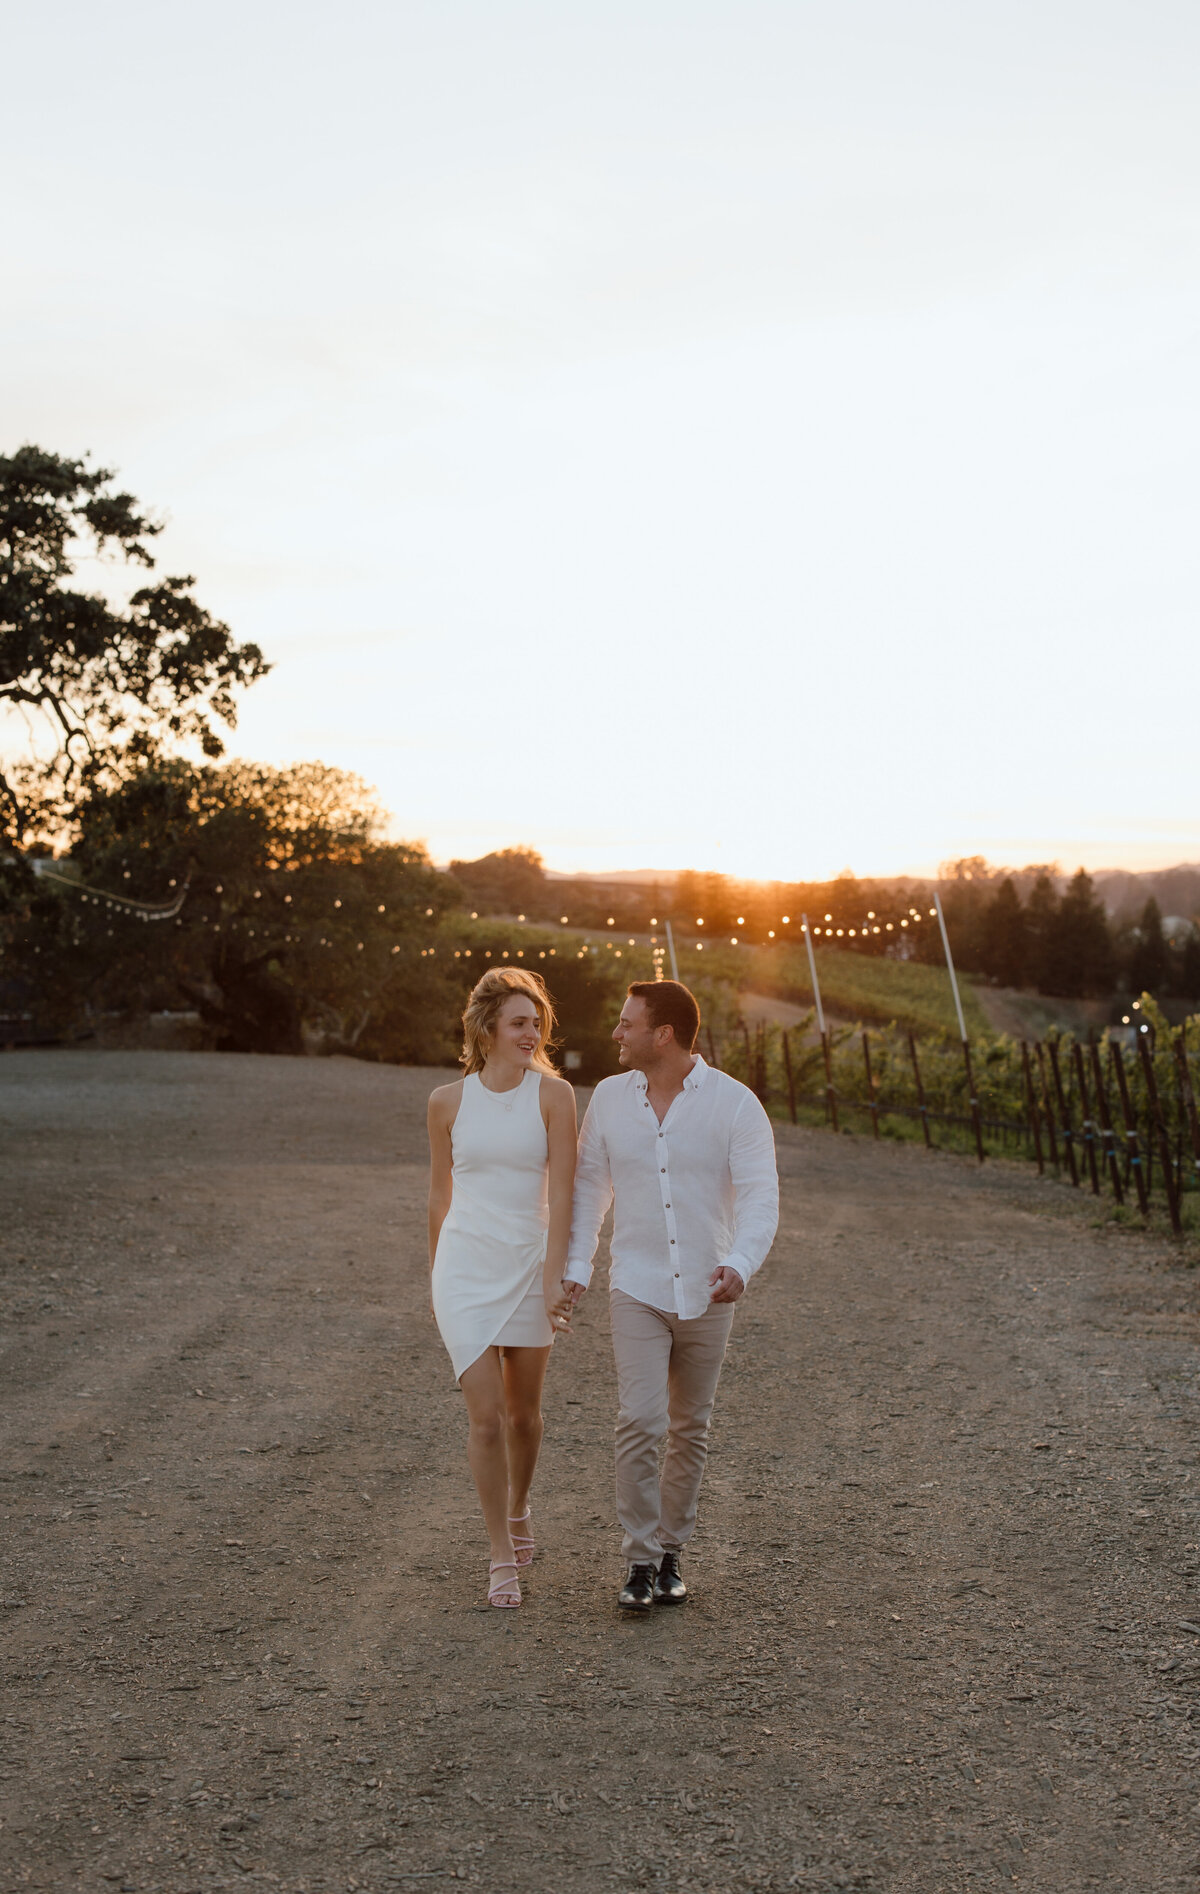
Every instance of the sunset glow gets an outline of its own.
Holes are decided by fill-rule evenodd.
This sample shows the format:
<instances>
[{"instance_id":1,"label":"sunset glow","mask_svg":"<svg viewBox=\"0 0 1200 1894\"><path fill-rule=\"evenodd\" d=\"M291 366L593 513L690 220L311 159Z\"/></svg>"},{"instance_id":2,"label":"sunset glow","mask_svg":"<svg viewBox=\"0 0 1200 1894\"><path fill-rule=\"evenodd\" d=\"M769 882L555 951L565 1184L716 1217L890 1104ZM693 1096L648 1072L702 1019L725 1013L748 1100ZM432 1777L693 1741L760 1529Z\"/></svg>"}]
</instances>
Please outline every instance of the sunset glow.
<instances>
[{"instance_id":1,"label":"sunset glow","mask_svg":"<svg viewBox=\"0 0 1200 1894\"><path fill-rule=\"evenodd\" d=\"M949 11L937 7L606 9L602 34L586 9L358 7L331 64L326 12L307 0L291 10L214 8L203 35L169 8L130 60L139 10L29 9L9 24L9 55L20 69L55 71L56 137L47 145L37 88L17 88L0 135L27 185L9 206L8 328L0 368L6 438L94 456L169 520L159 570L194 573L204 602L274 663L243 703L231 752L276 763L318 757L374 783L400 837L424 840L437 861L528 843L557 871L694 867L748 878L930 871L950 856L1146 867L1200 856L1200 804L1192 745L1165 716L1195 693L1199 476L1189 430L1197 394L1199 124L1192 91L1200 16L1169 6L1086 15L1066 4ZM111 210L129 176L140 181L115 243Z\"/></svg>"}]
</instances>

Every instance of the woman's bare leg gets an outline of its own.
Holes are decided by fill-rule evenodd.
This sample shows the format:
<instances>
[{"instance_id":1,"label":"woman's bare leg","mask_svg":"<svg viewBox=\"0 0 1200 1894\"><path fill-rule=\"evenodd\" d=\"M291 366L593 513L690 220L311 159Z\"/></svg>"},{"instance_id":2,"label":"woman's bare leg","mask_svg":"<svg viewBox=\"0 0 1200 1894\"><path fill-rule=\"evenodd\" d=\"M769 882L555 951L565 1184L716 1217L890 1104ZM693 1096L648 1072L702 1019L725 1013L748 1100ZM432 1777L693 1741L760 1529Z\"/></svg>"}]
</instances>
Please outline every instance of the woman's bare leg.
<instances>
[{"instance_id":1,"label":"woman's bare leg","mask_svg":"<svg viewBox=\"0 0 1200 1894\"><path fill-rule=\"evenodd\" d=\"M549 1347L506 1347L501 1358L506 1411L508 1490L507 1512L511 1519L521 1518L526 1511L543 1435L541 1396L550 1351Z\"/></svg>"},{"instance_id":2,"label":"woman's bare leg","mask_svg":"<svg viewBox=\"0 0 1200 1894\"><path fill-rule=\"evenodd\" d=\"M509 1475L507 1442L506 1387L497 1347L489 1347L459 1378L469 1416L468 1459L478 1492L489 1537L492 1560L513 1561L513 1551L508 1521L509 1501Z\"/></svg>"}]
</instances>

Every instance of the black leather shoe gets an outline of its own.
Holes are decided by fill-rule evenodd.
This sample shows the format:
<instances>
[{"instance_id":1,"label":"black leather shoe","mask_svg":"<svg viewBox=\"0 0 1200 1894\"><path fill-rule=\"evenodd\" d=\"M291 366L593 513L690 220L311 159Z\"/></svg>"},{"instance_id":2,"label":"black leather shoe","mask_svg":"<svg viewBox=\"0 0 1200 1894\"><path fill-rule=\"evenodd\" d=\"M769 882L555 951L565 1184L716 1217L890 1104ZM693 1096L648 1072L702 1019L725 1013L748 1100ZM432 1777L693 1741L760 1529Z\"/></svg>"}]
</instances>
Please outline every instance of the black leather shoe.
<instances>
[{"instance_id":1,"label":"black leather shoe","mask_svg":"<svg viewBox=\"0 0 1200 1894\"><path fill-rule=\"evenodd\" d=\"M637 1612L650 1611L654 1605L656 1573L654 1566L648 1563L635 1563L630 1565L625 1581L618 1593L617 1602L620 1609Z\"/></svg>"},{"instance_id":2,"label":"black leather shoe","mask_svg":"<svg viewBox=\"0 0 1200 1894\"><path fill-rule=\"evenodd\" d=\"M657 1604L672 1605L682 1603L688 1595L687 1587L680 1574L678 1553L664 1551L654 1586L654 1599Z\"/></svg>"}]
</instances>

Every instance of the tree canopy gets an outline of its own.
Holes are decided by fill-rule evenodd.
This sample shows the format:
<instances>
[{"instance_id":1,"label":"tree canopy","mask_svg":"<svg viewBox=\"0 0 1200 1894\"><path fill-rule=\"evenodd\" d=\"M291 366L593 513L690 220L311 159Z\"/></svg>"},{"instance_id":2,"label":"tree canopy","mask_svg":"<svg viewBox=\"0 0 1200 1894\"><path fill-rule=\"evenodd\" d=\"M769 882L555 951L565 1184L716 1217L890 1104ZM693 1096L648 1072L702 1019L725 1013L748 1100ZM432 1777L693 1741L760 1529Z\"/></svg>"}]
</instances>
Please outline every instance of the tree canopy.
<instances>
[{"instance_id":1,"label":"tree canopy","mask_svg":"<svg viewBox=\"0 0 1200 1894\"><path fill-rule=\"evenodd\" d=\"M237 1050L299 1051L306 1029L330 1046L357 1047L388 1019L387 1035L405 1057L440 1049L445 1011L432 992L436 963L421 957L419 944L445 904L448 887L419 847L380 840L381 815L359 779L315 763L280 769L234 762L221 766L157 759L128 765L117 779L94 783L76 808L65 880L37 880L23 920L11 928L10 966L35 984L44 1010L64 1021L99 1012L192 1006L200 1013L218 1045Z\"/></svg>"},{"instance_id":2,"label":"tree canopy","mask_svg":"<svg viewBox=\"0 0 1200 1894\"><path fill-rule=\"evenodd\" d=\"M23 710L36 720L32 752L15 765L0 766L0 823L10 839L21 842L41 808L62 818L64 794L123 748L144 753L171 739L195 743L206 757L219 757L224 746L216 724L235 725L235 692L264 675L268 667L256 645L236 643L228 626L213 617L195 600L191 576L168 576L136 588L122 607L73 583L81 559L96 557L151 571L155 564L149 545L162 529L129 493L113 490L114 472L27 445L0 460L0 704Z\"/></svg>"}]
</instances>

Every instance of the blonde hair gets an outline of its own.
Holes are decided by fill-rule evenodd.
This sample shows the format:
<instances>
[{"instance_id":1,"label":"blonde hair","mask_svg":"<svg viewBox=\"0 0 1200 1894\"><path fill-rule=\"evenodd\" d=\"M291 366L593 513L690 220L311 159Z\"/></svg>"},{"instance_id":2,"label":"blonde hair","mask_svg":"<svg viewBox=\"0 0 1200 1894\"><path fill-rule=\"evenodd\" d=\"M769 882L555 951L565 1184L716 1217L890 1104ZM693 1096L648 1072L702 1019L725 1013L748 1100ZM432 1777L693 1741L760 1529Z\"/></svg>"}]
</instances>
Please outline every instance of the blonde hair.
<instances>
[{"instance_id":1,"label":"blonde hair","mask_svg":"<svg viewBox=\"0 0 1200 1894\"><path fill-rule=\"evenodd\" d=\"M547 1051L556 1022L552 1002L540 974L528 970L513 968L493 968L488 971L472 990L463 1016L464 1042L460 1062L468 1074L481 1072L486 1064L490 1042L500 1012L506 1000L514 995L524 995L532 1000L538 1017L539 1041L531 1062L533 1070L557 1076Z\"/></svg>"}]
</instances>

